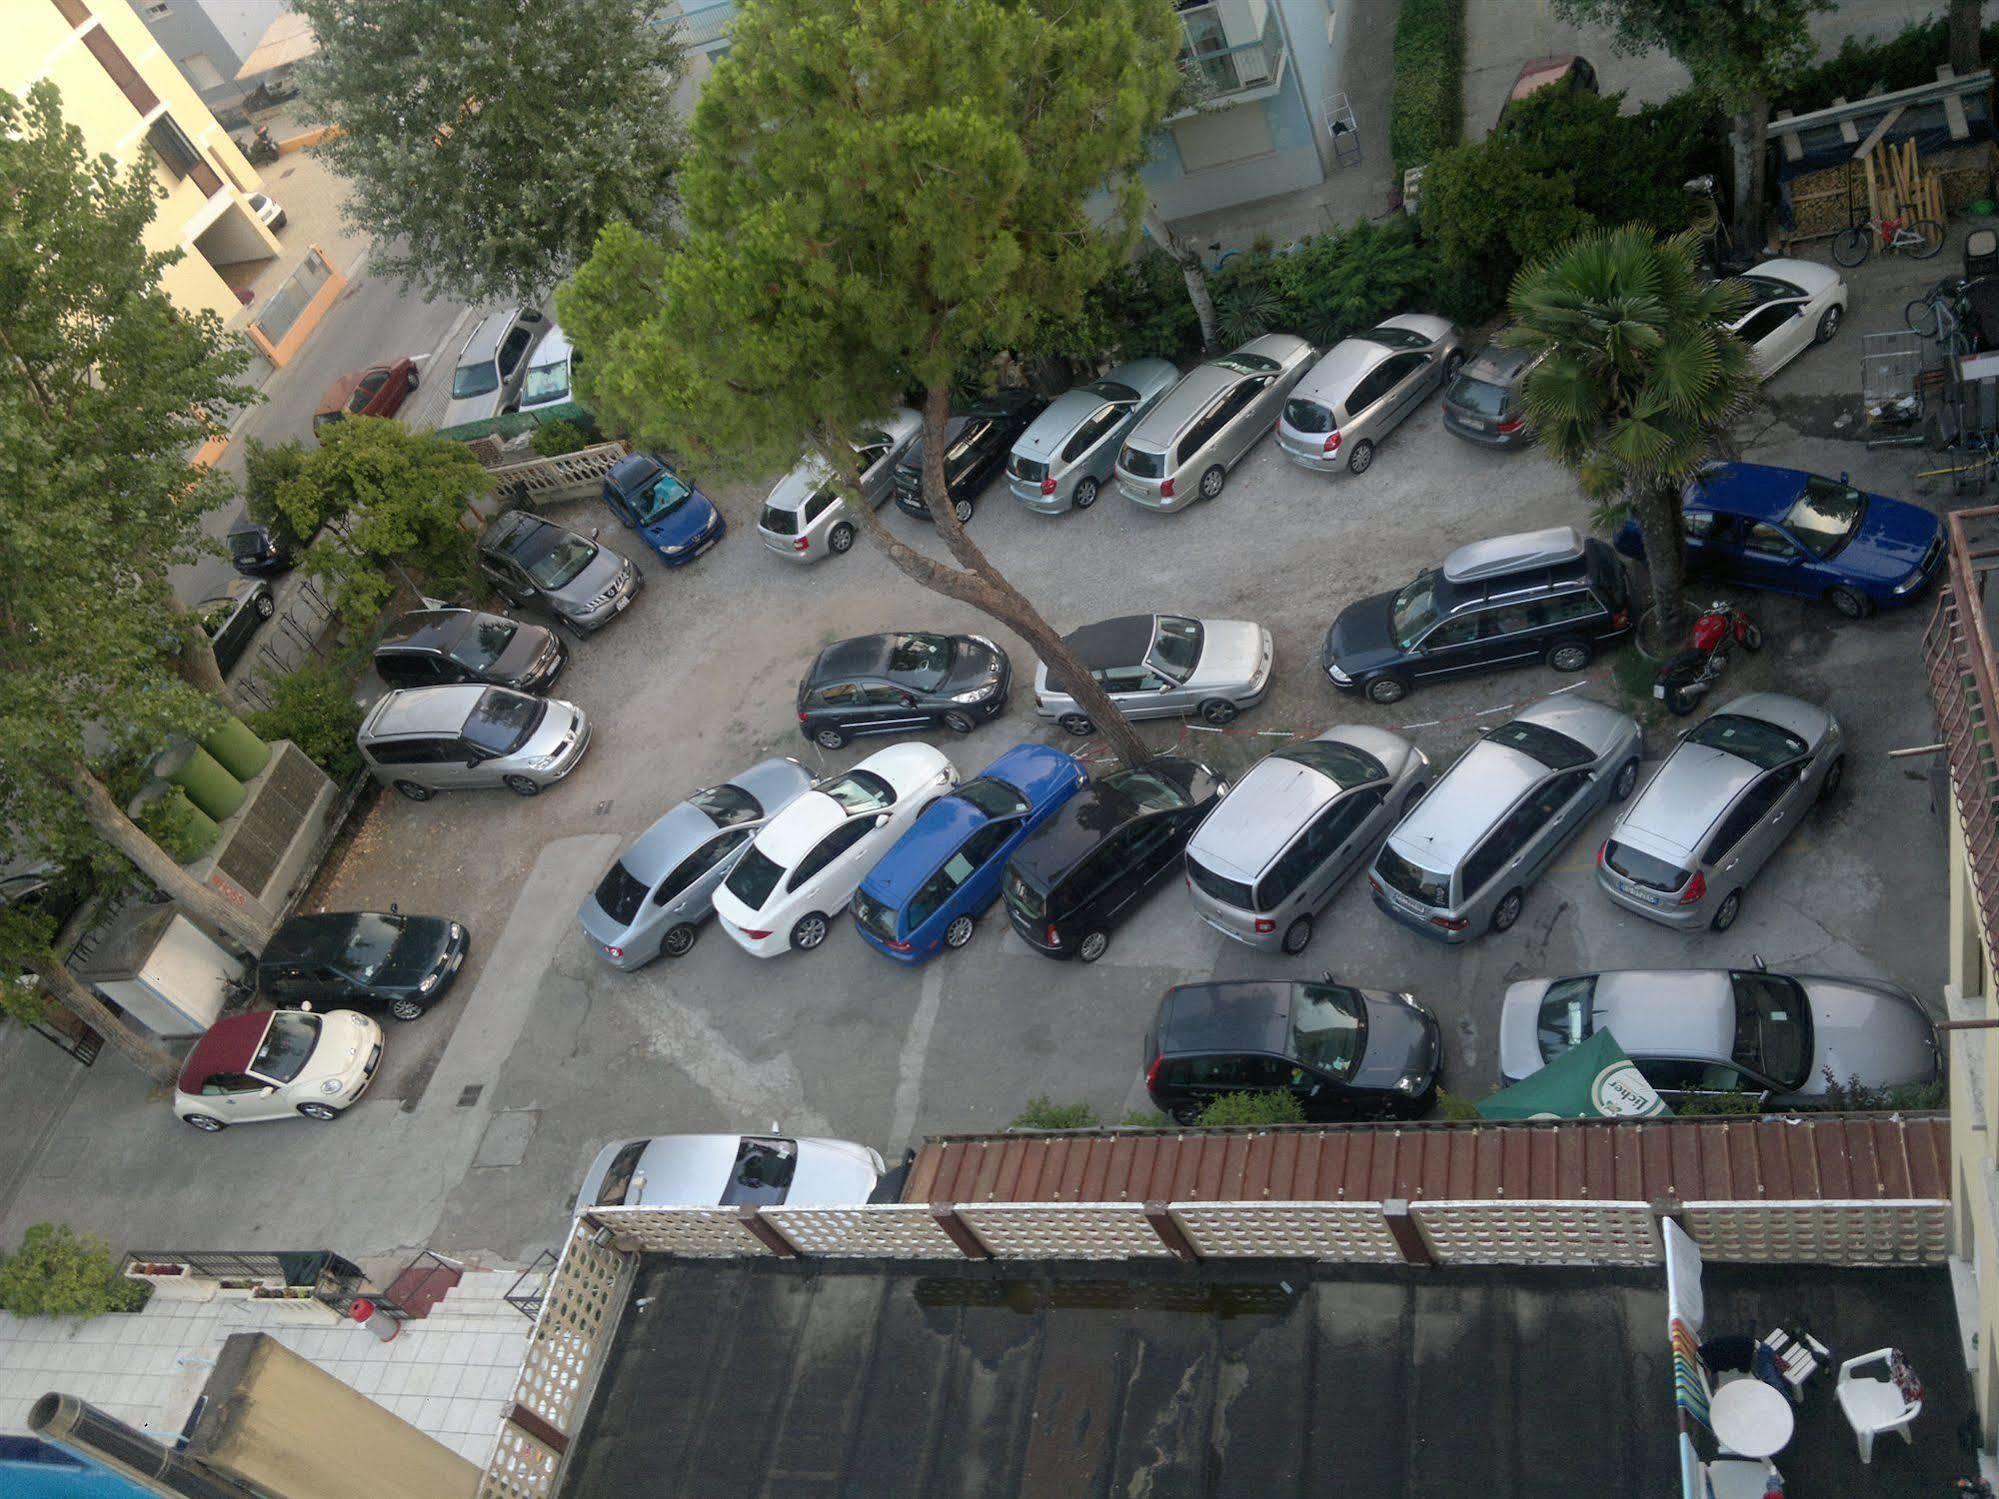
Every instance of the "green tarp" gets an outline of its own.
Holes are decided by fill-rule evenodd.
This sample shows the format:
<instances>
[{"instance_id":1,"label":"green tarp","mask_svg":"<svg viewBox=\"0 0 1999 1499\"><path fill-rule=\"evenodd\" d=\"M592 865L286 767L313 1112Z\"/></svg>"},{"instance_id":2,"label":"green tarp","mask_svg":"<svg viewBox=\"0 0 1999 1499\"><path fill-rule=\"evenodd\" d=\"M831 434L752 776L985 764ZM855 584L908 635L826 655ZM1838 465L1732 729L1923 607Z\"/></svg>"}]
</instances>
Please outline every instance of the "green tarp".
<instances>
[{"instance_id":1,"label":"green tarp","mask_svg":"<svg viewBox=\"0 0 1999 1499\"><path fill-rule=\"evenodd\" d=\"M1600 1030L1531 1076L1483 1100L1476 1106L1480 1116L1491 1119L1563 1119L1608 1117L1664 1117L1672 1112L1607 1030Z\"/></svg>"}]
</instances>

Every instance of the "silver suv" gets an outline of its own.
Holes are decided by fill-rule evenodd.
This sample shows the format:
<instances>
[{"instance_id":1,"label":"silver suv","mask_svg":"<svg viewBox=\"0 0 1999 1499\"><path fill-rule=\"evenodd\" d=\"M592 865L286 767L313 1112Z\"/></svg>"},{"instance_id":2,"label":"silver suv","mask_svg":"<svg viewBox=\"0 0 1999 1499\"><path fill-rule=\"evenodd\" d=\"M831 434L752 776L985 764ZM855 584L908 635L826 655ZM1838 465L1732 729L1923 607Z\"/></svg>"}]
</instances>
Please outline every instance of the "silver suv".
<instances>
[{"instance_id":1,"label":"silver suv","mask_svg":"<svg viewBox=\"0 0 1999 1499\"><path fill-rule=\"evenodd\" d=\"M502 787L530 797L571 773L589 743L590 727L582 710L572 703L530 696L507 688L464 684L392 691L378 701L357 732L357 746L378 780L416 801L428 800L437 790Z\"/></svg>"},{"instance_id":2,"label":"silver suv","mask_svg":"<svg viewBox=\"0 0 1999 1499\"><path fill-rule=\"evenodd\" d=\"M510 408L519 395L528 367L527 356L550 326L543 314L533 308L516 308L489 315L473 328L454 368L449 402L437 425L441 430L489 419Z\"/></svg>"},{"instance_id":3,"label":"silver suv","mask_svg":"<svg viewBox=\"0 0 1999 1499\"><path fill-rule=\"evenodd\" d=\"M1316 352L1306 340L1290 334L1267 334L1234 351L1203 363L1187 374L1131 431L1113 467L1120 491L1129 499L1148 509L1171 513L1221 495L1228 472L1275 423L1282 405L1305 372Z\"/></svg>"},{"instance_id":4,"label":"silver suv","mask_svg":"<svg viewBox=\"0 0 1999 1499\"><path fill-rule=\"evenodd\" d=\"M1382 834L1423 795L1430 762L1420 750L1393 732L1366 726L1347 726L1287 746L1260 760L1200 826L1184 854L1189 890L1196 913L1223 934L1253 947L1297 955L1311 940L1315 915L1365 862Z\"/></svg>"}]
</instances>

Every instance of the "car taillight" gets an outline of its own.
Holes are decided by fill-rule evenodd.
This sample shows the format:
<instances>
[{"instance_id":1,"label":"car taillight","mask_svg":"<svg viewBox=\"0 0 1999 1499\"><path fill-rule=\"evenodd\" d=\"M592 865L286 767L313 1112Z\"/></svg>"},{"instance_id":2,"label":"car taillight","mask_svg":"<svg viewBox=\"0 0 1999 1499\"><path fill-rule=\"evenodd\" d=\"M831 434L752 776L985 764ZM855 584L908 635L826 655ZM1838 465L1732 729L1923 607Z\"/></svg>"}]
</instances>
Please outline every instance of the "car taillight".
<instances>
[{"instance_id":1,"label":"car taillight","mask_svg":"<svg viewBox=\"0 0 1999 1499\"><path fill-rule=\"evenodd\" d=\"M1056 481L1052 477L1045 477L1041 482L1040 493L1045 496L1053 495L1056 491Z\"/></svg>"},{"instance_id":2,"label":"car taillight","mask_svg":"<svg viewBox=\"0 0 1999 1499\"><path fill-rule=\"evenodd\" d=\"M1336 430L1326 437L1322 446L1323 455L1330 455L1336 453L1341 445L1342 437L1341 433Z\"/></svg>"},{"instance_id":3,"label":"car taillight","mask_svg":"<svg viewBox=\"0 0 1999 1499\"><path fill-rule=\"evenodd\" d=\"M1620 609L1613 614L1612 622L1614 628L1622 629L1628 626L1630 618L1628 610Z\"/></svg>"},{"instance_id":4,"label":"car taillight","mask_svg":"<svg viewBox=\"0 0 1999 1499\"><path fill-rule=\"evenodd\" d=\"M801 537L792 542L792 550L802 553L810 550L810 539L806 537Z\"/></svg>"},{"instance_id":5,"label":"car taillight","mask_svg":"<svg viewBox=\"0 0 1999 1499\"><path fill-rule=\"evenodd\" d=\"M1370 874L1368 881L1369 887L1372 893L1377 894L1383 893L1383 888L1379 880L1374 877Z\"/></svg>"},{"instance_id":6,"label":"car taillight","mask_svg":"<svg viewBox=\"0 0 1999 1499\"><path fill-rule=\"evenodd\" d=\"M1597 865L1600 869L1605 867L1607 855L1608 839L1599 846L1596 858Z\"/></svg>"},{"instance_id":7,"label":"car taillight","mask_svg":"<svg viewBox=\"0 0 1999 1499\"><path fill-rule=\"evenodd\" d=\"M1161 482L1159 493L1162 498L1171 498L1174 494L1174 480L1170 476Z\"/></svg>"},{"instance_id":8,"label":"car taillight","mask_svg":"<svg viewBox=\"0 0 1999 1499\"><path fill-rule=\"evenodd\" d=\"M1681 905L1691 905L1697 903L1705 896L1707 888L1703 873L1695 872L1678 900Z\"/></svg>"},{"instance_id":9,"label":"car taillight","mask_svg":"<svg viewBox=\"0 0 1999 1499\"><path fill-rule=\"evenodd\" d=\"M1276 925L1272 918L1255 918L1254 925L1254 931L1258 934L1268 934L1274 932Z\"/></svg>"},{"instance_id":10,"label":"car taillight","mask_svg":"<svg viewBox=\"0 0 1999 1499\"><path fill-rule=\"evenodd\" d=\"M624 955L624 950L619 946L606 945L604 949L608 956L614 959L621 959Z\"/></svg>"},{"instance_id":11,"label":"car taillight","mask_svg":"<svg viewBox=\"0 0 1999 1499\"><path fill-rule=\"evenodd\" d=\"M1463 931L1470 925L1467 917L1450 918L1438 916L1433 916L1429 918L1430 924L1449 931Z\"/></svg>"},{"instance_id":12,"label":"car taillight","mask_svg":"<svg viewBox=\"0 0 1999 1499\"><path fill-rule=\"evenodd\" d=\"M759 941L767 939L773 934L770 930L764 930L740 929L747 938Z\"/></svg>"},{"instance_id":13,"label":"car taillight","mask_svg":"<svg viewBox=\"0 0 1999 1499\"><path fill-rule=\"evenodd\" d=\"M797 715L800 722L803 723L808 721L808 714L802 710Z\"/></svg>"},{"instance_id":14,"label":"car taillight","mask_svg":"<svg viewBox=\"0 0 1999 1499\"><path fill-rule=\"evenodd\" d=\"M1155 1056L1149 1065L1146 1074L1145 1084L1148 1090L1156 1089L1163 1062L1163 1054Z\"/></svg>"},{"instance_id":15,"label":"car taillight","mask_svg":"<svg viewBox=\"0 0 1999 1499\"><path fill-rule=\"evenodd\" d=\"M1524 419L1516 417L1500 422L1496 428L1497 433L1504 435L1512 435L1521 431L1524 425Z\"/></svg>"},{"instance_id":16,"label":"car taillight","mask_svg":"<svg viewBox=\"0 0 1999 1499\"><path fill-rule=\"evenodd\" d=\"M1056 925L1051 923L1045 927L1044 940L1049 946L1058 947L1062 944Z\"/></svg>"}]
</instances>

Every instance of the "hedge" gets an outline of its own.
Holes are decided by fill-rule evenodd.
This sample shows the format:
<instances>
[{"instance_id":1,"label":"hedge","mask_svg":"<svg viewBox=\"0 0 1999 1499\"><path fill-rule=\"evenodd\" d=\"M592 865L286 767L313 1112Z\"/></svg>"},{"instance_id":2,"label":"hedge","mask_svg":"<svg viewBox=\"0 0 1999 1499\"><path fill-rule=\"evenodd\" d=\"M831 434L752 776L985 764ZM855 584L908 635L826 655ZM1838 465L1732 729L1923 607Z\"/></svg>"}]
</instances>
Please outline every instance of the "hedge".
<instances>
[{"instance_id":1,"label":"hedge","mask_svg":"<svg viewBox=\"0 0 1999 1499\"><path fill-rule=\"evenodd\" d=\"M1390 130L1391 151L1398 174L1460 141L1463 125L1462 98L1465 37L1464 18L1465 0L1403 0L1394 35L1394 76Z\"/></svg>"}]
</instances>

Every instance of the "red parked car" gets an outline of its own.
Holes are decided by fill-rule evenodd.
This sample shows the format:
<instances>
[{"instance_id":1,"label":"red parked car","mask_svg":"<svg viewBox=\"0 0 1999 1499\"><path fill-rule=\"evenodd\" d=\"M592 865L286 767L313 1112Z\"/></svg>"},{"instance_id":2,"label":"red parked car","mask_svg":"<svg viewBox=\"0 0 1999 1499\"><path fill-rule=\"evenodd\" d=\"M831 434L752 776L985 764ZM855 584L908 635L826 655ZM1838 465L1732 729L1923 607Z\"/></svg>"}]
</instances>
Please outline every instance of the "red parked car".
<instances>
[{"instance_id":1,"label":"red parked car","mask_svg":"<svg viewBox=\"0 0 1999 1499\"><path fill-rule=\"evenodd\" d=\"M315 434L351 414L385 417L393 416L418 383L418 375L411 358L404 357L390 363L340 377L322 399L312 419Z\"/></svg>"}]
</instances>

